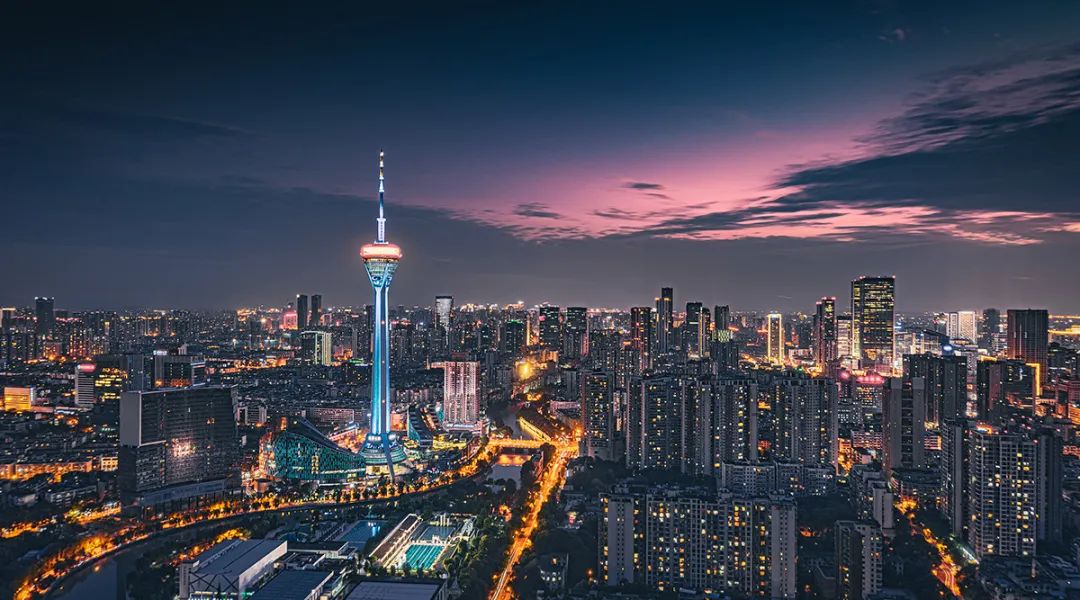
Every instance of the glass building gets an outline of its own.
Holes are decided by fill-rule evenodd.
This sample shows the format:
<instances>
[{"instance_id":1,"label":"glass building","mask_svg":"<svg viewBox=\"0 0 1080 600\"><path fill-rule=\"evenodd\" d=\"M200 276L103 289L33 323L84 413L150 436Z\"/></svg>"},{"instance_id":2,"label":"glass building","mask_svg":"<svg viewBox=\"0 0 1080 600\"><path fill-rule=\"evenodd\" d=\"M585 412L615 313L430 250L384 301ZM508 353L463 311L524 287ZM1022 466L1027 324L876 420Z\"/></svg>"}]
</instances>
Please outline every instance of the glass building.
<instances>
[{"instance_id":1,"label":"glass building","mask_svg":"<svg viewBox=\"0 0 1080 600\"><path fill-rule=\"evenodd\" d=\"M366 463L363 456L340 446L329 439L309 422L300 418L290 418L284 427L272 433L264 444L265 467L269 474L281 479L336 482L362 478L365 474Z\"/></svg>"}]
</instances>

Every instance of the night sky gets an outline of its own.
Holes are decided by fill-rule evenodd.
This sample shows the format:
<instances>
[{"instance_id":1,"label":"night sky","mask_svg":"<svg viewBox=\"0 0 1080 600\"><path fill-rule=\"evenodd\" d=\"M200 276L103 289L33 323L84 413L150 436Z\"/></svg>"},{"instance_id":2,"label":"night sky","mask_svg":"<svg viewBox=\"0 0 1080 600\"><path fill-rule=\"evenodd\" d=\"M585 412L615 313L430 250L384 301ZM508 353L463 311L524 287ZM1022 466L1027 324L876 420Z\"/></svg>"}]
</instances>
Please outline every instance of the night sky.
<instances>
[{"instance_id":1,"label":"night sky","mask_svg":"<svg viewBox=\"0 0 1080 600\"><path fill-rule=\"evenodd\" d=\"M0 305L28 305L34 295L54 295L59 308L177 307L210 308L283 304L297 293L321 293L329 306L371 302L357 248L374 237L377 151L387 151L388 236L406 252L391 292L391 303L429 304L435 294L453 294L457 300L626 306L651 303L662 284L675 286L677 305L692 299L747 309L809 310L822 294L847 298L849 281L860 274L895 274L900 311L1033 306L1080 313L1080 1L1053 2L813 2L681 3L549 2L242 5L11 2L0 24Z\"/></svg>"}]
</instances>

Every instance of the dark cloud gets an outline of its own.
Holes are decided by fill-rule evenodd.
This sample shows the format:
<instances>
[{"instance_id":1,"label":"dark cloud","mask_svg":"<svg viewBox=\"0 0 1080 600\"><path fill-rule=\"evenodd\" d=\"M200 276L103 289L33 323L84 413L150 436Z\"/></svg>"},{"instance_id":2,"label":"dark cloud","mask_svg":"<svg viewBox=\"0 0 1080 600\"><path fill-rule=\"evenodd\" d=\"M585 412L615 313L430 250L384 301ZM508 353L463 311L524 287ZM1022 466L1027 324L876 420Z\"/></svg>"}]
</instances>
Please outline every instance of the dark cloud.
<instances>
[{"instance_id":1,"label":"dark cloud","mask_svg":"<svg viewBox=\"0 0 1080 600\"><path fill-rule=\"evenodd\" d=\"M551 211L547 204L532 202L519 204L513 209L513 214L520 216L527 217L549 219L558 219L564 217L559 212Z\"/></svg>"},{"instance_id":2,"label":"dark cloud","mask_svg":"<svg viewBox=\"0 0 1080 600\"><path fill-rule=\"evenodd\" d=\"M623 186L627 188L640 191L662 190L666 188L662 184L645 182L628 182Z\"/></svg>"}]
</instances>

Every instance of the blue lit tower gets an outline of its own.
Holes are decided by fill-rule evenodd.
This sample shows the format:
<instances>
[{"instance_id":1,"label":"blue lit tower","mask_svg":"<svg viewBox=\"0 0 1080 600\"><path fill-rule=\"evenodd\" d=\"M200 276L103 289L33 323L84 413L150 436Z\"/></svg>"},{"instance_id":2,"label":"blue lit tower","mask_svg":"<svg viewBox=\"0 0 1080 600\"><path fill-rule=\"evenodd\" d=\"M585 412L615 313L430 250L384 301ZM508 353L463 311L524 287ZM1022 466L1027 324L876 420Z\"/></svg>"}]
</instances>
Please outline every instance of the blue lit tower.
<instances>
[{"instance_id":1,"label":"blue lit tower","mask_svg":"<svg viewBox=\"0 0 1080 600\"><path fill-rule=\"evenodd\" d=\"M384 154L379 152L379 196L378 237L374 243L365 244L360 251L374 292L375 320L372 371L370 428L364 444L363 454L368 465L376 467L385 465L393 477L393 464L405 460L404 448L398 443L396 434L390 432L390 404L388 291L403 251L396 245L385 240L384 189Z\"/></svg>"}]
</instances>

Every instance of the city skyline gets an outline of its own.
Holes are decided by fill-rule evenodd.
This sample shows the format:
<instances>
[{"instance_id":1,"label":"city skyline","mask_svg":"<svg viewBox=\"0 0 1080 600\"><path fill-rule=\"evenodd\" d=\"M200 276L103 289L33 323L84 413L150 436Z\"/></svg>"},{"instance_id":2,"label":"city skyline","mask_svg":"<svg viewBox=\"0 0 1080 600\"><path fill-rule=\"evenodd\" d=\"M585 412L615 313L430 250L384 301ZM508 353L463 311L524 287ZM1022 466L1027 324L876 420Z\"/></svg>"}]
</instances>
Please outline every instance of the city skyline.
<instances>
[{"instance_id":1,"label":"city skyline","mask_svg":"<svg viewBox=\"0 0 1080 600\"><path fill-rule=\"evenodd\" d=\"M1075 314L1080 272L1063 258L1080 250L1076 193L1069 184L1077 116L1080 6L1045 1L1035 10L997 3L970 9L929 4L697 8L661 16L640 5L611 14L590 8L517 7L509 10L431 8L421 17L387 6L282 15L228 10L207 24L198 10L52 15L26 5L4 24L3 111L3 174L10 196L0 253L21 258L3 263L3 306L47 292L72 309L135 305L191 308L267 304L305 289L319 289L337 304L359 304L366 290L348 274L359 268L353 249L366 240L357 229L376 201L364 158L381 146L395 156L398 242L412 259L394 285L401 304L425 304L442 292L466 301L509 303L518 299L590 306L649 304L660 271L682 298L769 310L808 310L821 295L842 296L851 278L895 274L899 311L1035 306ZM927 278L927 264L939 264L948 274ZM683 32L675 43L662 33L669 29Z\"/></svg>"}]
</instances>

